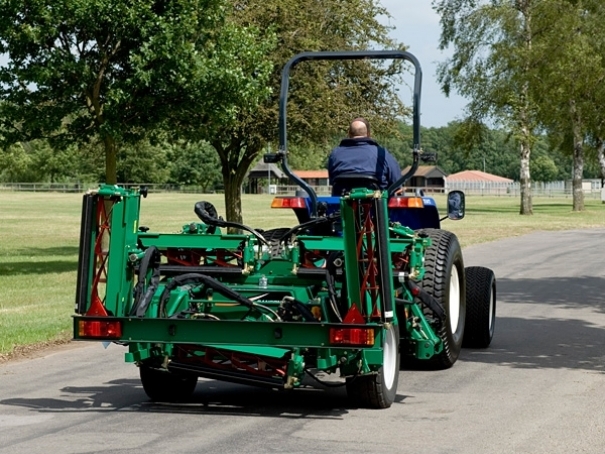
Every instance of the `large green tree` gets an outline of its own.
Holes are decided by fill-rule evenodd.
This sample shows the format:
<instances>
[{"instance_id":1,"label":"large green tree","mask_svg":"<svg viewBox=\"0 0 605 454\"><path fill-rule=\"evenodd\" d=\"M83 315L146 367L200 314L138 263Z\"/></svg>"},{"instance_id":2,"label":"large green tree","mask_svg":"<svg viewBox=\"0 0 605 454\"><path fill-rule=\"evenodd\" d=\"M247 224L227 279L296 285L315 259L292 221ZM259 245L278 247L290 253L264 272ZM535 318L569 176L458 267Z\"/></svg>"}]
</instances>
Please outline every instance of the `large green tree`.
<instances>
[{"instance_id":1,"label":"large green tree","mask_svg":"<svg viewBox=\"0 0 605 454\"><path fill-rule=\"evenodd\" d=\"M439 79L446 93L453 89L470 100L467 110L469 124L478 124L488 119L508 130L517 143L520 162L519 178L521 185L520 214L532 214L530 160L535 128L538 123L536 104L533 100L531 87L535 57L533 52L534 30L533 22L548 5L546 0L433 0L434 7L441 16L441 49L453 47L453 55L439 67Z\"/></svg>"},{"instance_id":2,"label":"large green tree","mask_svg":"<svg viewBox=\"0 0 605 454\"><path fill-rule=\"evenodd\" d=\"M605 39L602 32L602 24L605 18L601 4L588 0L549 0L549 7L540 18L541 32L540 39L536 41L536 53L543 57L537 66L538 74L534 97L541 105L541 121L547 127L554 139L567 146L573 163L572 179L573 195L573 211L580 211L584 209L584 195L582 187L586 156L586 139L593 135L603 133L603 122L602 105L605 100L605 91L602 87L605 83L603 53L605 49Z\"/></svg>"},{"instance_id":3,"label":"large green tree","mask_svg":"<svg viewBox=\"0 0 605 454\"><path fill-rule=\"evenodd\" d=\"M227 218L232 221L241 221L241 186L250 167L270 143L275 148L277 140L278 102L281 68L291 57L302 51L367 49L372 48L393 48L397 46L388 36L388 29L379 22L378 17L387 13L376 0L312 0L304 2L296 0L235 0L230 19L244 27L255 27L277 35L277 46L265 56L273 67L269 85L273 95L255 109L238 109L236 125L200 123L200 127L191 131L193 137L208 140L216 150L220 158L225 192ZM342 136L352 117L367 115L377 131L395 125L394 119L405 111L394 91L395 84L388 83L396 68L392 65L375 65L364 60L353 63L315 62L300 64L293 70L288 110L288 136L291 143L299 145L298 151L323 148L327 155L335 136ZM314 156L314 162L322 162L321 158Z\"/></svg>"},{"instance_id":4,"label":"large green tree","mask_svg":"<svg viewBox=\"0 0 605 454\"><path fill-rule=\"evenodd\" d=\"M106 166L106 182L117 183L117 149L127 143L135 143L159 130L174 130L176 125L184 126L195 120L217 127L230 123L239 111L256 104L267 94L266 77L270 69L263 59L270 43L260 41L254 28L244 28L225 18L228 2L221 0L63 0L0 0L0 52L9 56L8 64L0 69L0 117L4 145L44 137L57 142L88 142L95 136L103 144Z\"/></svg>"}]
</instances>

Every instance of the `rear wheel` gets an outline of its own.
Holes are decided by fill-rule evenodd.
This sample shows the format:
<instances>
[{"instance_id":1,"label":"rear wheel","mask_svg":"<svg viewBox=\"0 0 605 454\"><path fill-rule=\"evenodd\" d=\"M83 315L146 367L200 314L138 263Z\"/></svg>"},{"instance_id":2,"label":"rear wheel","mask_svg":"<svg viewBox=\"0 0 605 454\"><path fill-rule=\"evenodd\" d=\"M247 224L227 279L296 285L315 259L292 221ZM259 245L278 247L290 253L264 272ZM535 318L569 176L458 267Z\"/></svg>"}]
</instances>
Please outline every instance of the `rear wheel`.
<instances>
[{"instance_id":1,"label":"rear wheel","mask_svg":"<svg viewBox=\"0 0 605 454\"><path fill-rule=\"evenodd\" d=\"M262 232L263 237L269 242L269 246L270 252L273 256L280 256L284 248L283 238L285 234L292 230L289 228L276 228L268 230Z\"/></svg>"},{"instance_id":2,"label":"rear wheel","mask_svg":"<svg viewBox=\"0 0 605 454\"><path fill-rule=\"evenodd\" d=\"M269 242L276 241L280 240L289 230L292 230L289 228L277 228L273 229L270 229L262 232L263 237Z\"/></svg>"},{"instance_id":3,"label":"rear wheel","mask_svg":"<svg viewBox=\"0 0 605 454\"><path fill-rule=\"evenodd\" d=\"M144 365L140 365L140 376L142 385L145 392L152 401L175 402L181 402L190 398L194 391L196 386L198 377L194 375L184 374L179 374L161 369L154 368Z\"/></svg>"},{"instance_id":4,"label":"rear wheel","mask_svg":"<svg viewBox=\"0 0 605 454\"><path fill-rule=\"evenodd\" d=\"M495 276L492 270L484 267L468 267L466 270L466 304L467 310L466 323L463 343L463 347L478 348L487 348L490 344L494 335L496 307L496 281Z\"/></svg>"},{"instance_id":5,"label":"rear wheel","mask_svg":"<svg viewBox=\"0 0 605 454\"><path fill-rule=\"evenodd\" d=\"M391 324L384 332L385 339L383 345L383 366L374 374L358 376L346 380L347 393L350 399L358 406L368 408L387 408L391 406L395 399L397 390L400 358L399 351L399 331L398 326Z\"/></svg>"},{"instance_id":6,"label":"rear wheel","mask_svg":"<svg viewBox=\"0 0 605 454\"><path fill-rule=\"evenodd\" d=\"M431 238L432 244L425 252L425 274L420 286L433 296L444 308L446 312L446 320L442 322L435 321L432 325L443 343L443 351L428 361L428 366L437 369L445 369L451 367L457 361L462 345L465 326L466 308L466 285L462 251L456 236L450 232L438 229L425 229L417 231L420 235L425 234ZM432 318L431 310L425 309L428 319Z\"/></svg>"}]
</instances>

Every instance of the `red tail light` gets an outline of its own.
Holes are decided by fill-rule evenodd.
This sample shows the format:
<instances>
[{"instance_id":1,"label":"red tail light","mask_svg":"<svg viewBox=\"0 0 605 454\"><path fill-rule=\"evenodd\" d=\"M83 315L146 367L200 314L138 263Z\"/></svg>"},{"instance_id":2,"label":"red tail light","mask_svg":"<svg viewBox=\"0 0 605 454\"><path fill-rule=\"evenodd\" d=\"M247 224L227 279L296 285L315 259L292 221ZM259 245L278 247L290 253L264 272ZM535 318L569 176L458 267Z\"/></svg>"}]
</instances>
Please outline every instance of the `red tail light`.
<instances>
[{"instance_id":1,"label":"red tail light","mask_svg":"<svg viewBox=\"0 0 605 454\"><path fill-rule=\"evenodd\" d=\"M388 208L424 208L424 203L422 197L392 197L388 202Z\"/></svg>"},{"instance_id":2,"label":"red tail light","mask_svg":"<svg viewBox=\"0 0 605 454\"><path fill-rule=\"evenodd\" d=\"M373 346L375 342L374 330L370 328L330 328L330 343L335 345L358 346Z\"/></svg>"},{"instance_id":3,"label":"red tail light","mask_svg":"<svg viewBox=\"0 0 605 454\"><path fill-rule=\"evenodd\" d=\"M122 337L122 327L119 321L84 320L83 320L78 321L78 335L82 338L109 338L116 339Z\"/></svg>"},{"instance_id":4,"label":"red tail light","mask_svg":"<svg viewBox=\"0 0 605 454\"><path fill-rule=\"evenodd\" d=\"M300 197L277 197L272 200L271 208L289 208L293 209L306 208L305 199Z\"/></svg>"}]
</instances>

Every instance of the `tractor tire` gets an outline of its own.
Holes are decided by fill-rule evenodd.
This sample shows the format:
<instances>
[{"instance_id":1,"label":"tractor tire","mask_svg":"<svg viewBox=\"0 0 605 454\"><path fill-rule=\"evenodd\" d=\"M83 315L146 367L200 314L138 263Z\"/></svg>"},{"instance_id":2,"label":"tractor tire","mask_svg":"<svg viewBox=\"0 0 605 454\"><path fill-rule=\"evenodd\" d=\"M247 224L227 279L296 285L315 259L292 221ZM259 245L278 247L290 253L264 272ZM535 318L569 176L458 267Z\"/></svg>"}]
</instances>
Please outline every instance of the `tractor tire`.
<instances>
[{"instance_id":1,"label":"tractor tire","mask_svg":"<svg viewBox=\"0 0 605 454\"><path fill-rule=\"evenodd\" d=\"M153 401L170 402L182 402L188 400L194 392L198 378L196 375L179 374L143 365L140 365L140 377L143 388L148 397Z\"/></svg>"},{"instance_id":2,"label":"tractor tire","mask_svg":"<svg viewBox=\"0 0 605 454\"><path fill-rule=\"evenodd\" d=\"M290 229L291 228L277 228L273 229L270 229L262 232L263 237L268 241L271 242L276 242L282 238Z\"/></svg>"},{"instance_id":3,"label":"tractor tire","mask_svg":"<svg viewBox=\"0 0 605 454\"><path fill-rule=\"evenodd\" d=\"M465 271L466 273L466 323L463 342L463 347L468 348L488 348L494 335L496 310L496 281L494 273L491 269L483 267L467 267Z\"/></svg>"},{"instance_id":4,"label":"tractor tire","mask_svg":"<svg viewBox=\"0 0 605 454\"><path fill-rule=\"evenodd\" d=\"M432 324L443 343L443 351L423 363L431 369L446 369L452 367L457 360L462 346L465 326L466 308L466 287L465 272L461 248L457 238L454 234L448 231L437 229L422 229L416 233L428 235L432 241L432 245L425 251L425 274L420 286L435 298L444 308L446 312L445 322ZM425 313L431 317L430 310L425 309Z\"/></svg>"},{"instance_id":5,"label":"tractor tire","mask_svg":"<svg viewBox=\"0 0 605 454\"><path fill-rule=\"evenodd\" d=\"M395 400L398 382L400 360L399 347L399 331L398 326L392 324L385 331L385 340L383 346L383 364L377 372L372 374L357 376L347 379L346 386L348 397L357 407L381 409L390 407Z\"/></svg>"},{"instance_id":6,"label":"tractor tire","mask_svg":"<svg viewBox=\"0 0 605 454\"><path fill-rule=\"evenodd\" d=\"M263 237L269 242L269 247L270 253L272 257L279 257L282 253L284 249L284 244L281 240L284 235L291 229L289 228L277 228L273 229L270 229L262 232Z\"/></svg>"}]
</instances>

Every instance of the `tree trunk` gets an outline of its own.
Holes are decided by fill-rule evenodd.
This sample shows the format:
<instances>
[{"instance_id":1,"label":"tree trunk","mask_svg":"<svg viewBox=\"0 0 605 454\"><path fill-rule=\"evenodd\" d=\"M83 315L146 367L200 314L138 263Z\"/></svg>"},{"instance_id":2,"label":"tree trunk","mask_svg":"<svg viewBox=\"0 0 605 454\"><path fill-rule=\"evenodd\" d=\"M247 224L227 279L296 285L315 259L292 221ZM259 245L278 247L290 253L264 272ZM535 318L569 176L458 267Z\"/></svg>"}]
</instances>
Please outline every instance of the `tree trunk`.
<instances>
[{"instance_id":1,"label":"tree trunk","mask_svg":"<svg viewBox=\"0 0 605 454\"><path fill-rule=\"evenodd\" d=\"M248 171L252 163L262 148L257 144L244 146L242 142L234 137L229 146L225 147L219 143L212 144L218 152L221 161L223 181L225 189L224 193L226 213L226 219L231 222L243 223L241 192L242 185ZM229 233L234 233L238 230L230 228Z\"/></svg>"},{"instance_id":2,"label":"tree trunk","mask_svg":"<svg viewBox=\"0 0 605 454\"><path fill-rule=\"evenodd\" d=\"M241 196L241 191L242 179L238 178L236 172L229 172L228 169L223 169L224 196L226 213L226 219L231 222L243 223Z\"/></svg>"},{"instance_id":3,"label":"tree trunk","mask_svg":"<svg viewBox=\"0 0 605 454\"><path fill-rule=\"evenodd\" d=\"M597 137L597 155L600 168L601 180L601 187L605 189L605 142L602 137Z\"/></svg>"},{"instance_id":4,"label":"tree trunk","mask_svg":"<svg viewBox=\"0 0 605 454\"><path fill-rule=\"evenodd\" d=\"M114 138L109 136L103 138L105 153L106 175L106 184L117 184L117 146L116 142Z\"/></svg>"},{"instance_id":5,"label":"tree trunk","mask_svg":"<svg viewBox=\"0 0 605 454\"><path fill-rule=\"evenodd\" d=\"M520 205L520 215L533 215L533 208L531 188L530 165L530 157L531 149L528 134L522 141L520 145L520 198L521 196ZM524 131L528 129L525 127Z\"/></svg>"},{"instance_id":6,"label":"tree trunk","mask_svg":"<svg viewBox=\"0 0 605 454\"><path fill-rule=\"evenodd\" d=\"M582 188L584 162L583 149L583 141L582 126L580 118L577 112L575 101L570 101L571 109L571 114L573 126L573 174L572 179L573 211L582 211L585 209L584 202L584 194Z\"/></svg>"},{"instance_id":7,"label":"tree trunk","mask_svg":"<svg viewBox=\"0 0 605 454\"><path fill-rule=\"evenodd\" d=\"M531 59L532 39L530 1L524 0L516 3L517 9L522 13L524 21L523 25L524 29L525 56L523 72L526 79L522 86L520 96L519 126L521 134L520 145L520 215L533 215L533 208L531 188L530 162L531 148L531 137L532 131L530 120L529 76Z\"/></svg>"}]
</instances>

